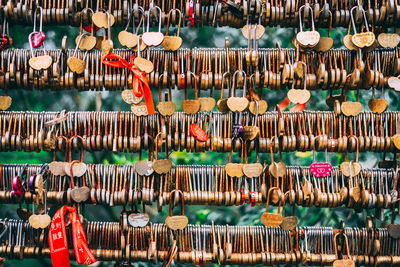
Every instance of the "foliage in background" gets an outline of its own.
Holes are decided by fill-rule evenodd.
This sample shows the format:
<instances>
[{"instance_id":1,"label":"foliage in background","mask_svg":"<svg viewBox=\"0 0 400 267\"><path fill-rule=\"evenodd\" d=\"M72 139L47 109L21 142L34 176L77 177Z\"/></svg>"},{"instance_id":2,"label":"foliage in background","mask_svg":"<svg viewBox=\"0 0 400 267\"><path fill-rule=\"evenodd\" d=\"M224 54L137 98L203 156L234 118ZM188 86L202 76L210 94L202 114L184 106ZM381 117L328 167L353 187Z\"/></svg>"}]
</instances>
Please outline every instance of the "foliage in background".
<instances>
[{"instance_id":1,"label":"foliage in background","mask_svg":"<svg viewBox=\"0 0 400 267\"><path fill-rule=\"evenodd\" d=\"M9 90L9 94L14 100L10 110L46 111L75 110L88 111L96 109L96 98L99 93L102 101L100 110L107 111L129 111L129 105L124 104L120 96L120 92L107 92L47 91L41 92L29 90ZM265 206L252 207L248 205L237 207L189 206L184 208L191 224L208 224L213 221L217 224L250 225L260 224L260 216L265 210ZM328 226L337 227L340 220L344 220L347 226L363 226L367 214L373 214L373 210L359 213L343 208L330 209L308 208L296 208L296 215L299 219L300 226ZM208 27L199 29L187 28L182 28L180 36L184 39L183 46L191 48L196 47L225 47L225 37L229 37L230 47L247 47L247 42L242 36L240 29L222 28L212 28ZM202 164L227 164L229 155L209 152L198 153L172 152L171 158L175 164L191 164L195 162ZM291 42L294 35L294 29L266 28L266 33L259 43L259 48L268 48L275 47L275 42L280 42L282 48L292 47ZM0 156L0 164L13 163L43 163L52 161L52 153L43 152L37 153L3 152ZM69 40L69 48L75 48L72 42L79 33L79 28L71 27L44 27L47 48L60 48L62 35L67 35ZM138 154L115 154L103 152L85 153L85 162L90 163L121 164L131 164L138 160ZM87 205L85 215L88 220L118 221L122 207L113 207ZM15 48L28 48L27 39L32 27L10 25L10 33L14 40ZM283 160L288 165L294 165L309 166L312 162L312 152L302 153L284 153ZM286 97L286 91L264 90L264 97L268 102L270 111L277 104ZM312 92L312 98L307 108L313 110L327 110L325 103L326 92ZM51 266L50 260L46 259L20 261L14 260L6 260L6 266L21 266L25 265L40 266ZM374 167L384 155L377 153L365 153L359 156L364 167ZM167 207L163 207L163 212L158 213L155 205L145 209L151 216L151 222L163 222L167 214ZM0 218L17 218L16 209L9 205L3 205L0 214ZM341 47L345 30L332 30L332 37L335 42L334 47ZM329 160L335 167L343 161L343 155L329 153ZM368 108L366 103L371 97L371 92L363 91L361 98L364 107ZM173 99L183 99L183 93L178 90L173 90ZM114 33L114 47L120 47L116 36L121 29L115 28ZM260 154L260 160L269 162L269 154ZM389 103L396 101L394 93L390 92L388 97ZM318 160L324 160L324 153L318 153ZM136 266L151 266L154 264L140 263ZM321 36L327 36L327 30L321 30ZM392 110L398 110L399 106L393 103ZM59 159L63 158L62 153L57 153ZM52 207L52 213L60 207ZM287 208L287 213L291 215L291 209ZM253 152L252 159L256 160Z\"/></svg>"}]
</instances>

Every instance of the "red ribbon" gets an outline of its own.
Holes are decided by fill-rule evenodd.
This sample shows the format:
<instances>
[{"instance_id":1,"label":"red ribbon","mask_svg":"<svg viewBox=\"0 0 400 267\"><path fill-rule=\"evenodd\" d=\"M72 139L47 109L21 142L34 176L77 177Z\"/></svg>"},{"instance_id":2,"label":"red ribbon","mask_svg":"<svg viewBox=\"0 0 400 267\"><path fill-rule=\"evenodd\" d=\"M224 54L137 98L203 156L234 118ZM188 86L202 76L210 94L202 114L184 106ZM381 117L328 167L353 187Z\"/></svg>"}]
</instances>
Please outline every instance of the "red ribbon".
<instances>
[{"instance_id":1,"label":"red ribbon","mask_svg":"<svg viewBox=\"0 0 400 267\"><path fill-rule=\"evenodd\" d=\"M155 111L152 97L151 92L145 73L137 69L134 63L135 56L132 54L130 62L129 62L120 56L114 53L111 53L103 57L102 62L105 65L117 68L126 68L130 70L133 74L132 86L133 92L136 97L142 97L144 92L144 94L147 110L149 115L155 114ZM113 60L117 59L117 61Z\"/></svg>"},{"instance_id":2,"label":"red ribbon","mask_svg":"<svg viewBox=\"0 0 400 267\"><path fill-rule=\"evenodd\" d=\"M76 211L76 207L62 206L55 214L52 220L48 236L50 250L53 267L69 267L70 265L67 238L65 227L65 215L68 210L69 213L69 217L72 227L72 232L75 256L78 264L88 265L97 261L88 247L85 233Z\"/></svg>"},{"instance_id":3,"label":"red ribbon","mask_svg":"<svg viewBox=\"0 0 400 267\"><path fill-rule=\"evenodd\" d=\"M304 110L306 106L306 104L297 104L297 105L290 109L289 111L292 112L299 112Z\"/></svg>"},{"instance_id":4,"label":"red ribbon","mask_svg":"<svg viewBox=\"0 0 400 267\"><path fill-rule=\"evenodd\" d=\"M92 33L92 25L86 25L88 26L83 26L83 29L88 32L91 33ZM99 29L100 28L96 26L95 28L94 26L94 33L96 33Z\"/></svg>"},{"instance_id":5,"label":"red ribbon","mask_svg":"<svg viewBox=\"0 0 400 267\"><path fill-rule=\"evenodd\" d=\"M278 104L278 106L282 111L286 109L289 106L290 102L289 98L286 97L285 99ZM288 111L293 112L299 112L304 110L306 106L306 104L297 104L297 105L293 107Z\"/></svg>"},{"instance_id":6,"label":"red ribbon","mask_svg":"<svg viewBox=\"0 0 400 267\"><path fill-rule=\"evenodd\" d=\"M278 104L278 106L280 110L284 110L289 106L290 102L289 98L286 97L283 101Z\"/></svg>"}]
</instances>

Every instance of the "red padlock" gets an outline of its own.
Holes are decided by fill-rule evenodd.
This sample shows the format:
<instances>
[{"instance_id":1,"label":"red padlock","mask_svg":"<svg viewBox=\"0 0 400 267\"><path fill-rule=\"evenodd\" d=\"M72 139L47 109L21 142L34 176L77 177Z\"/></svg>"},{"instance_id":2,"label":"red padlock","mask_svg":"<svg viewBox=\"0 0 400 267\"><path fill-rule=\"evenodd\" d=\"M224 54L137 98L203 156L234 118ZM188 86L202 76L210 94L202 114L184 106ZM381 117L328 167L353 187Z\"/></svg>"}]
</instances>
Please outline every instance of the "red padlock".
<instances>
[{"instance_id":1,"label":"red padlock","mask_svg":"<svg viewBox=\"0 0 400 267\"><path fill-rule=\"evenodd\" d=\"M194 20L195 16L194 11L194 2L195 1L191 0L189 2L189 16L188 20L190 21L190 26L193 27L194 27Z\"/></svg>"},{"instance_id":2,"label":"red padlock","mask_svg":"<svg viewBox=\"0 0 400 267\"><path fill-rule=\"evenodd\" d=\"M243 205L245 201L246 197L246 195L243 189L240 189L241 196L240 205Z\"/></svg>"},{"instance_id":3,"label":"red padlock","mask_svg":"<svg viewBox=\"0 0 400 267\"><path fill-rule=\"evenodd\" d=\"M0 51L2 51L7 48L8 44L9 44L9 40L7 36L2 34L0 34Z\"/></svg>"},{"instance_id":4,"label":"red padlock","mask_svg":"<svg viewBox=\"0 0 400 267\"><path fill-rule=\"evenodd\" d=\"M197 141L202 142L206 142L209 138L207 134L198 124L194 123L192 123L189 128L191 135L194 136Z\"/></svg>"},{"instance_id":5,"label":"red padlock","mask_svg":"<svg viewBox=\"0 0 400 267\"><path fill-rule=\"evenodd\" d=\"M9 46L10 42L10 40L8 36L8 23L6 19L4 18L2 31L0 35L0 51L4 50L5 49Z\"/></svg>"},{"instance_id":6,"label":"red padlock","mask_svg":"<svg viewBox=\"0 0 400 267\"><path fill-rule=\"evenodd\" d=\"M256 192L251 192L251 205L252 207L256 205L256 200L255 202L256 198Z\"/></svg>"},{"instance_id":7,"label":"red padlock","mask_svg":"<svg viewBox=\"0 0 400 267\"><path fill-rule=\"evenodd\" d=\"M180 75L181 83L180 84L180 88L183 89L185 88L185 73L182 72Z\"/></svg>"},{"instance_id":8,"label":"red padlock","mask_svg":"<svg viewBox=\"0 0 400 267\"><path fill-rule=\"evenodd\" d=\"M210 122L208 127L205 132L197 123L192 123L189 127L190 134L195 137L196 140L200 142L205 142L209 140L209 137L207 133L209 130L212 124L212 119L210 116ZM204 117L205 116L209 114L205 114L199 119L199 123L201 122Z\"/></svg>"}]
</instances>

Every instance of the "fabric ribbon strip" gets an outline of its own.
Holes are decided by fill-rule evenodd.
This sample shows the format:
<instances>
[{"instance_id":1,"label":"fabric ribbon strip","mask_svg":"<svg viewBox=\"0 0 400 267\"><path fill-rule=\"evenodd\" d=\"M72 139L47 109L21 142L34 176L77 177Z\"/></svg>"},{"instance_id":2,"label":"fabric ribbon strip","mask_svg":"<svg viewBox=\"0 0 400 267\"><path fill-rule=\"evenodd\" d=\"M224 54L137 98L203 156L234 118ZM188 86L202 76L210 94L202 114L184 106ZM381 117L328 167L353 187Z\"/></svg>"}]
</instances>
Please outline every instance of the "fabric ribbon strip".
<instances>
[{"instance_id":1,"label":"fabric ribbon strip","mask_svg":"<svg viewBox=\"0 0 400 267\"><path fill-rule=\"evenodd\" d=\"M105 65L117 68L126 68L130 70L133 74L132 85L133 92L136 97L142 97L144 92L145 101L147 109L149 115L155 114L155 111L151 92L145 73L139 70L135 67L134 63L135 56L132 54L130 62L129 62L120 56L114 53L111 53L103 57L102 62Z\"/></svg>"},{"instance_id":2,"label":"fabric ribbon strip","mask_svg":"<svg viewBox=\"0 0 400 267\"><path fill-rule=\"evenodd\" d=\"M297 104L297 105L293 107L288 111L293 112L299 112L303 111L306 107L306 104Z\"/></svg>"},{"instance_id":3,"label":"fabric ribbon strip","mask_svg":"<svg viewBox=\"0 0 400 267\"><path fill-rule=\"evenodd\" d=\"M290 102L289 98L286 97L285 99L278 104L279 107L282 111L289 107ZM297 105L293 107L288 111L293 112L299 112L304 110L306 106L306 104L297 104Z\"/></svg>"},{"instance_id":4,"label":"fabric ribbon strip","mask_svg":"<svg viewBox=\"0 0 400 267\"><path fill-rule=\"evenodd\" d=\"M65 215L68 210L69 214L69 218L72 226L73 243L76 260L78 264L88 265L97 261L87 245L87 241L85 233L76 211L76 207L62 206L55 214L52 220L48 236L50 250L53 267L69 267L70 265L67 238L65 227Z\"/></svg>"},{"instance_id":5,"label":"fabric ribbon strip","mask_svg":"<svg viewBox=\"0 0 400 267\"><path fill-rule=\"evenodd\" d=\"M281 101L278 105L279 109L283 111L284 110L289 106L290 102L289 98L287 96L285 99Z\"/></svg>"}]
</instances>

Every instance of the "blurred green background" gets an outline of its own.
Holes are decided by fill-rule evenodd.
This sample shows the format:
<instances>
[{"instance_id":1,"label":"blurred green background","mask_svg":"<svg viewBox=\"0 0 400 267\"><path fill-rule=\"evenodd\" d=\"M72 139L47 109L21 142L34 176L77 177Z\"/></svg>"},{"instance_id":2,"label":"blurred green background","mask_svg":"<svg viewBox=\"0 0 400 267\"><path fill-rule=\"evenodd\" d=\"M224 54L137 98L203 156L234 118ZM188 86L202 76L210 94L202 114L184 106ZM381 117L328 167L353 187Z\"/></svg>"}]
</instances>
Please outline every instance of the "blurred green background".
<instances>
[{"instance_id":1,"label":"blurred green background","mask_svg":"<svg viewBox=\"0 0 400 267\"><path fill-rule=\"evenodd\" d=\"M10 110L42 111L78 110L83 111L101 110L106 111L129 111L129 106L122 101L119 92L36 91L28 90L9 90L8 94L12 97L13 103ZM261 224L260 217L265 210L265 206L252 207L247 204L240 207L224 207L190 206L185 207L185 212L191 224L208 224L213 221L217 224L250 225ZM207 27L199 29L191 28L182 28L180 35L183 39L183 47L224 47L225 37L229 37L230 47L247 47L247 40L243 38L240 29ZM364 211L359 213L343 208L330 209L308 208L296 208L296 215L299 219L300 226L328 226L337 227L340 220L344 220L347 226L364 226L366 216L374 211ZM173 152L170 157L175 164L191 164L195 162L202 164L227 164L229 155L208 152L204 153L193 153ZM259 48L268 48L275 47L275 43L279 42L283 48L292 47L291 42L295 33L293 29L268 28L259 43ZM43 27L46 34L46 48L60 48L62 36L67 34L70 48L75 48L72 42L79 33L79 28L65 26L61 27ZM45 152L37 153L1 152L0 157L1 164L12 163L40 163L51 162L53 154ZM137 154L115 154L103 152L85 153L85 162L90 163L119 164L133 163L139 159ZM90 220L118 221L122 207L91 206L87 205L85 217ZM33 28L25 26L10 25L10 35L14 38L14 48L29 48L27 38ZM312 152L302 153L284 153L283 160L288 165L294 165L309 166L312 162ZM306 109L317 110L328 110L324 100L328 92L312 92L312 98ZM5 266L51 266L51 261L46 259L20 261L14 260L6 260ZM286 91L273 91L265 89L264 96L268 102L270 110L286 97ZM383 158L383 154L377 153L364 153L359 156L364 167L376 167L378 161ZM158 213L155 206L146 208L152 222L164 222L168 208L164 206L163 213ZM342 47L342 39L346 32L345 28L331 31L335 49ZM0 210L0 218L17 218L15 206L4 205ZM399 110L399 104L396 104L396 95L391 91L385 94L390 103L389 110ZM338 166L343 160L343 155L329 153L329 160L333 166ZM362 91L361 98L364 108L368 110L367 102L372 96L371 91ZM120 47L116 37L123 28L113 28L114 48ZM173 99L183 99L183 92L173 90ZM269 154L262 154L260 160L269 162ZM152 263L135 263L135 266L152 266ZM97 266L108 266L112 263L97 263ZM327 36L327 30L320 30L322 36ZM324 153L319 153L318 157L323 161ZM53 212L59 207L52 207Z\"/></svg>"}]
</instances>

